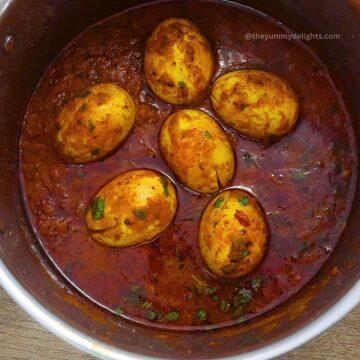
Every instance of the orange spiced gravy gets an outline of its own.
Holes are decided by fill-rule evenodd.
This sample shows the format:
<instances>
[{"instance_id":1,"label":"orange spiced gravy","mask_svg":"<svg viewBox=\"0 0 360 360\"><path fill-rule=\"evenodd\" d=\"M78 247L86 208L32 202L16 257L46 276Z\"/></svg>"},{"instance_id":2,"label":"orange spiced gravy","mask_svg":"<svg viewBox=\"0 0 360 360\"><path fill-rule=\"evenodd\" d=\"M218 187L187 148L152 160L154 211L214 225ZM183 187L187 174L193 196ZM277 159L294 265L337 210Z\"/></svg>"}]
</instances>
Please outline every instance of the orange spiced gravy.
<instances>
[{"instance_id":1,"label":"orange spiced gravy","mask_svg":"<svg viewBox=\"0 0 360 360\"><path fill-rule=\"evenodd\" d=\"M24 200L32 226L44 251L58 271L85 297L117 316L151 326L185 330L210 329L241 323L262 314L287 300L304 286L317 272L334 248L345 226L353 197L356 160L352 127L347 110L325 67L307 46L296 40L279 39L265 40L245 40L246 33L285 34L291 31L272 19L245 7L211 1L171 1L144 5L124 11L85 30L61 52L42 77L27 108L21 139L21 175ZM224 74L240 70L260 70L275 74L288 83L296 94L299 106L296 123L289 132L264 145L246 136L224 121L214 109L210 97L214 81ZM88 213L98 221L110 211L103 197L102 188L120 174L138 169L155 170L164 186L164 202L168 197L167 184L173 186L178 199L174 217L161 214L166 228L155 236L135 246L109 246L93 239L85 219ZM147 42L156 27L168 18L188 19L208 42L202 45L213 55L212 75L201 96L188 104L175 105L162 99L152 91L144 71L144 59ZM102 83L114 84L125 90L135 103L136 113L132 128L120 144L100 157L101 144L92 150L94 161L74 163L64 158L55 143L60 129L57 120L65 107L88 95L83 90ZM214 191L202 192L185 185L161 150L159 136L165 120L176 111L186 108L200 110L213 118L234 157L233 174ZM222 267L217 274L206 263L199 247L199 225L206 206L218 211L224 203L221 191L238 189L250 195L241 198L240 206L247 208L255 198L264 217L266 243L251 270L240 272L241 276L226 276L233 268ZM150 219L145 208L133 209L131 201L126 200L129 216L123 223L130 227ZM81 117L77 124L80 143L88 133L96 134L94 119ZM235 267L252 255L251 241L237 252L229 260ZM240 209L236 209L236 217L242 229L239 233L246 236L245 228L252 223ZM172 82L163 78L165 86L180 88L178 94L187 96L186 81ZM167 38L164 34L157 44L157 49L167 45ZM214 139L205 130L201 144ZM197 55L190 45L180 49L190 54ZM249 111L249 104L239 104L239 111ZM162 207L157 206L152 218L156 218ZM194 147L194 159L203 152ZM180 145L174 152L180 154L184 151ZM260 80L256 84L260 87L265 84ZM114 217L117 222L122 214Z\"/></svg>"}]
</instances>

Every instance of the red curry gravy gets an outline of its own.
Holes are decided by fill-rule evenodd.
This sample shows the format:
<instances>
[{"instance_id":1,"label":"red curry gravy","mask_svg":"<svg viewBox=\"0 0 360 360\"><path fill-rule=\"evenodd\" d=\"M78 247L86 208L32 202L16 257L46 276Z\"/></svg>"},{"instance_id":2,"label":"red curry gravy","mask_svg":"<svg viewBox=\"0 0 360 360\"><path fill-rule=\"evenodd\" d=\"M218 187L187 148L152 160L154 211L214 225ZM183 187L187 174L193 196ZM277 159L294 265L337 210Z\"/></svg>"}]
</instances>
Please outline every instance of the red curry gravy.
<instances>
[{"instance_id":1,"label":"red curry gravy","mask_svg":"<svg viewBox=\"0 0 360 360\"><path fill-rule=\"evenodd\" d=\"M31 222L41 245L58 270L85 296L115 314L143 323L177 329L194 329L215 328L245 321L279 305L304 286L316 273L334 248L344 228L351 205L356 165L353 134L349 116L327 70L307 47L295 40L245 40L245 33L282 34L290 31L270 19L244 7L212 2L182 1L149 4L122 12L87 29L65 48L43 76L28 106L21 139L21 164L23 191ZM159 151L158 136L162 123L177 107L165 103L152 94L146 84L143 69L145 43L153 30L164 19L175 16L188 18L200 27L211 43L217 65L215 78L231 70L253 68L274 72L288 81L299 95L301 111L296 129L268 148L243 138L229 128L216 116L208 100L193 107L203 110L215 118L227 133L236 154L237 168L231 186L245 188L256 196L264 209L271 233L266 254L261 264L251 274L236 280L226 280L211 275L203 264L197 245L199 219L204 208L213 196L195 194L184 188L164 162ZM156 240L138 247L120 248L104 247L91 240L84 223L85 212L92 197L109 180L126 170L145 167L158 170L172 177L177 188L179 204L174 223ZM110 82L124 87L133 97L137 106L136 125L124 144L104 160L80 166L66 165L54 150L53 135L54 119L63 106L87 86L99 82Z\"/></svg>"}]
</instances>

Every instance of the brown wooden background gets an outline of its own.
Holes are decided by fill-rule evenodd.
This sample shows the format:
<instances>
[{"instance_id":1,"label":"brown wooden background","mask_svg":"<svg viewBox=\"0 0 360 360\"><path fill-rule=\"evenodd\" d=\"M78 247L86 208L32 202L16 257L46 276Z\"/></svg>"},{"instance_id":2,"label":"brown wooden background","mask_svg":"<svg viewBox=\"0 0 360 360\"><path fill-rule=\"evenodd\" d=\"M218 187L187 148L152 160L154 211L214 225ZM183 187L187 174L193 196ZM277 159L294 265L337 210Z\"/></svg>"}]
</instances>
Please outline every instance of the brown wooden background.
<instances>
[{"instance_id":1,"label":"brown wooden background","mask_svg":"<svg viewBox=\"0 0 360 360\"><path fill-rule=\"evenodd\" d=\"M80 352L56 337L45 330L33 320L9 298L5 291L0 288L0 360L53 360L90 360L95 358ZM316 359L323 360L339 360L360 359L360 306L359 306L337 325L325 333L319 338L309 343L293 352L282 357L281 360L311 360Z\"/></svg>"}]
</instances>

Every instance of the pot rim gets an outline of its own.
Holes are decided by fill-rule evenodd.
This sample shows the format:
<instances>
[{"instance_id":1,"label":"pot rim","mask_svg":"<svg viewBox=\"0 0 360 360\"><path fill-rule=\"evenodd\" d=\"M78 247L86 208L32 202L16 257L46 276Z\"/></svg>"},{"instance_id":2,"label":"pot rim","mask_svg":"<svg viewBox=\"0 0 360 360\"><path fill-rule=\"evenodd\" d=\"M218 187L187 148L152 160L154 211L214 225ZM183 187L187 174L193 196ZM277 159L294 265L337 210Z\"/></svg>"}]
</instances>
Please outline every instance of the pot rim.
<instances>
[{"instance_id":1,"label":"pot rim","mask_svg":"<svg viewBox=\"0 0 360 360\"><path fill-rule=\"evenodd\" d=\"M131 352L110 346L102 342L82 333L53 314L34 298L31 295L19 282L6 267L4 263L0 259L0 284L15 301L21 307L34 319L46 329L68 343L81 350L91 355L108 360L131 360L138 359L140 354ZM226 359L247 360L264 360L271 359L284 354L300 346L319 335L341 319L351 311L354 307L360 303L360 280L358 280L339 300L328 309L309 324L287 336L271 344L259 349L242 354L226 357ZM154 357L141 354L141 358L148 359L159 359Z\"/></svg>"}]
</instances>

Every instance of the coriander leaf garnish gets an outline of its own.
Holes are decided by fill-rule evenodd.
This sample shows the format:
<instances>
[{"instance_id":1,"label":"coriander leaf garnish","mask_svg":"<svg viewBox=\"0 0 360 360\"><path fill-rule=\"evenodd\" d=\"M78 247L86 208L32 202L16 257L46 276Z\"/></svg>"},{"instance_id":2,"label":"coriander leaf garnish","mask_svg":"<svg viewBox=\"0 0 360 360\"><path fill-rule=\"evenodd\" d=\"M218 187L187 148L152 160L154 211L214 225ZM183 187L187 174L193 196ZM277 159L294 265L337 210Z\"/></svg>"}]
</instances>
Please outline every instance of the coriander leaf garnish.
<instances>
[{"instance_id":1,"label":"coriander leaf garnish","mask_svg":"<svg viewBox=\"0 0 360 360\"><path fill-rule=\"evenodd\" d=\"M150 310L147 315L148 319L152 321L156 320L156 319L158 316L157 312L153 310Z\"/></svg>"},{"instance_id":2,"label":"coriander leaf garnish","mask_svg":"<svg viewBox=\"0 0 360 360\"><path fill-rule=\"evenodd\" d=\"M146 219L147 215L146 212L140 209L135 209L134 208L133 213L137 218L142 220Z\"/></svg>"},{"instance_id":3,"label":"coriander leaf garnish","mask_svg":"<svg viewBox=\"0 0 360 360\"><path fill-rule=\"evenodd\" d=\"M203 321L206 320L207 316L207 312L203 309L199 309L196 314L196 315L199 319Z\"/></svg>"},{"instance_id":4,"label":"coriander leaf garnish","mask_svg":"<svg viewBox=\"0 0 360 360\"><path fill-rule=\"evenodd\" d=\"M308 173L301 169L297 169L292 172L292 176L293 180L298 181L300 181L305 180L308 174Z\"/></svg>"},{"instance_id":5,"label":"coriander leaf garnish","mask_svg":"<svg viewBox=\"0 0 360 360\"><path fill-rule=\"evenodd\" d=\"M214 207L218 208L224 203L225 199L224 197L221 197L217 198L213 205Z\"/></svg>"},{"instance_id":6,"label":"coriander leaf garnish","mask_svg":"<svg viewBox=\"0 0 360 360\"><path fill-rule=\"evenodd\" d=\"M186 83L182 80L178 82L179 87L181 88L185 88L186 87Z\"/></svg>"},{"instance_id":7,"label":"coriander leaf garnish","mask_svg":"<svg viewBox=\"0 0 360 360\"><path fill-rule=\"evenodd\" d=\"M122 308L118 307L114 309L114 311L117 315L121 315L125 313L125 312Z\"/></svg>"},{"instance_id":8,"label":"coriander leaf garnish","mask_svg":"<svg viewBox=\"0 0 360 360\"><path fill-rule=\"evenodd\" d=\"M91 213L94 220L99 220L103 218L104 217L105 207L105 199L99 196L97 196L94 200L91 205Z\"/></svg>"},{"instance_id":9,"label":"coriander leaf garnish","mask_svg":"<svg viewBox=\"0 0 360 360\"><path fill-rule=\"evenodd\" d=\"M251 301L253 297L251 292L245 289L240 289L239 292L240 297L239 302L239 303L243 305L247 304Z\"/></svg>"},{"instance_id":10,"label":"coriander leaf garnish","mask_svg":"<svg viewBox=\"0 0 360 360\"><path fill-rule=\"evenodd\" d=\"M247 249L243 249L245 250L242 250L242 255L245 257L249 255L250 253L251 252Z\"/></svg>"},{"instance_id":11,"label":"coriander leaf garnish","mask_svg":"<svg viewBox=\"0 0 360 360\"><path fill-rule=\"evenodd\" d=\"M132 284L130 288L130 290L132 293L139 294L141 291L141 286L137 284Z\"/></svg>"},{"instance_id":12,"label":"coriander leaf garnish","mask_svg":"<svg viewBox=\"0 0 360 360\"><path fill-rule=\"evenodd\" d=\"M243 197L238 199L239 203L243 206L245 206L249 204L249 198L245 196Z\"/></svg>"},{"instance_id":13,"label":"coriander leaf garnish","mask_svg":"<svg viewBox=\"0 0 360 360\"><path fill-rule=\"evenodd\" d=\"M91 132L96 128L93 122L91 121L93 120L89 120L88 123L88 131Z\"/></svg>"},{"instance_id":14,"label":"coriander leaf garnish","mask_svg":"<svg viewBox=\"0 0 360 360\"><path fill-rule=\"evenodd\" d=\"M231 306L229 302L225 300L222 300L220 304L220 309L221 311L226 313L227 312L229 311L230 307Z\"/></svg>"},{"instance_id":15,"label":"coriander leaf garnish","mask_svg":"<svg viewBox=\"0 0 360 360\"><path fill-rule=\"evenodd\" d=\"M263 281L262 278L259 277L254 279L251 282L251 284L252 288L256 289L260 288L260 285L261 287Z\"/></svg>"},{"instance_id":16,"label":"coriander leaf garnish","mask_svg":"<svg viewBox=\"0 0 360 360\"><path fill-rule=\"evenodd\" d=\"M98 155L100 152L100 148L96 147L98 148L95 148L91 150L91 154L94 156Z\"/></svg>"},{"instance_id":17,"label":"coriander leaf garnish","mask_svg":"<svg viewBox=\"0 0 360 360\"><path fill-rule=\"evenodd\" d=\"M84 103L79 107L79 112L83 112L87 110L88 106L88 104Z\"/></svg>"},{"instance_id":18,"label":"coriander leaf garnish","mask_svg":"<svg viewBox=\"0 0 360 360\"><path fill-rule=\"evenodd\" d=\"M168 313L165 316L165 318L169 321L174 321L178 319L180 314L179 313L178 311L172 311Z\"/></svg>"},{"instance_id":19,"label":"coriander leaf garnish","mask_svg":"<svg viewBox=\"0 0 360 360\"><path fill-rule=\"evenodd\" d=\"M163 191L165 196L167 197L171 196L170 195L168 187L169 180L164 176L161 176L160 179L161 183L163 187Z\"/></svg>"},{"instance_id":20,"label":"coriander leaf garnish","mask_svg":"<svg viewBox=\"0 0 360 360\"><path fill-rule=\"evenodd\" d=\"M212 137L212 136L208 130L204 130L203 132L202 130L202 135L207 138L211 139Z\"/></svg>"},{"instance_id":21,"label":"coriander leaf garnish","mask_svg":"<svg viewBox=\"0 0 360 360\"><path fill-rule=\"evenodd\" d=\"M91 94L91 91L90 90L86 90L82 92L78 95L77 94L77 98L84 98Z\"/></svg>"}]
</instances>

